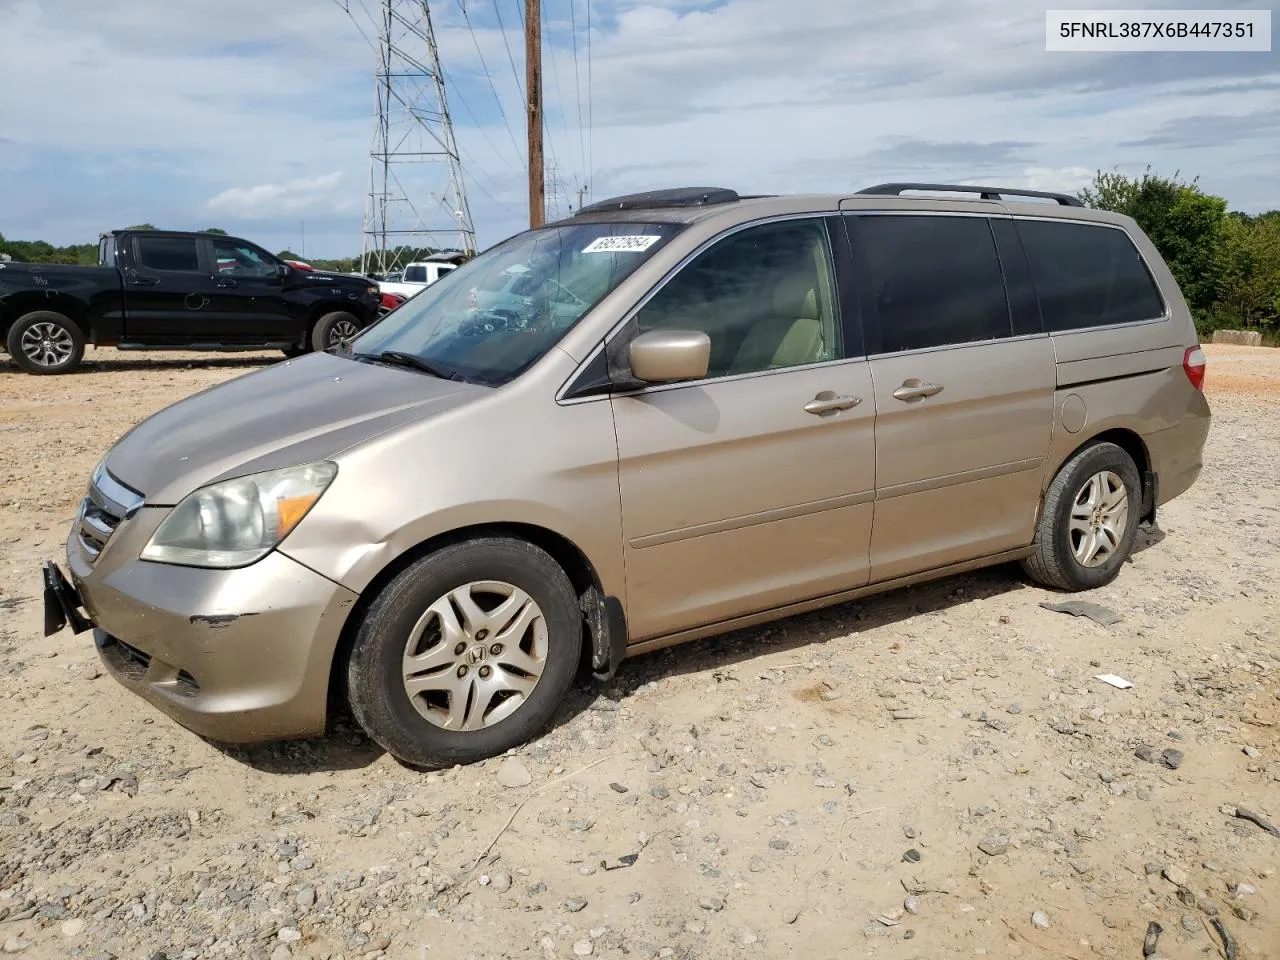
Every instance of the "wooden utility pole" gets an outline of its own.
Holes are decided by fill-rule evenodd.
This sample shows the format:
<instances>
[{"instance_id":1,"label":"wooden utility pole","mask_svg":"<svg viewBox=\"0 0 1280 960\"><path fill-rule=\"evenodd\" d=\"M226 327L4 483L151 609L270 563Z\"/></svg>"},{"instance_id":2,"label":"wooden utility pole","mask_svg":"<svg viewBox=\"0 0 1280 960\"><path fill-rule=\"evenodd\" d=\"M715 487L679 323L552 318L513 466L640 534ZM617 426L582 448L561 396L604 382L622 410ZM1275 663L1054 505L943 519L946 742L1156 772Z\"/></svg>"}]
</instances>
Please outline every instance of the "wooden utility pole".
<instances>
[{"instance_id":1,"label":"wooden utility pole","mask_svg":"<svg viewBox=\"0 0 1280 960\"><path fill-rule=\"evenodd\" d=\"M542 98L540 0L525 0L526 72L528 148L529 206L531 228L541 226L545 221L545 195L543 145L543 110Z\"/></svg>"}]
</instances>

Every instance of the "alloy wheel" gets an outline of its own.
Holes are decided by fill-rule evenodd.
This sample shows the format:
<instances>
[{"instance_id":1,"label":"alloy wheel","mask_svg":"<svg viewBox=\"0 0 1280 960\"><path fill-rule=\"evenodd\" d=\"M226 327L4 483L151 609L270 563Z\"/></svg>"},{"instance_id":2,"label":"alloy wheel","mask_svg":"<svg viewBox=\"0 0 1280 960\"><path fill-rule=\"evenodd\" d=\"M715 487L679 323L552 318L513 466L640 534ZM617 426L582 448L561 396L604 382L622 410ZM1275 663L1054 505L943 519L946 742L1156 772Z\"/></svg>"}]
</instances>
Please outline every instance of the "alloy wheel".
<instances>
[{"instance_id":1,"label":"alloy wheel","mask_svg":"<svg viewBox=\"0 0 1280 960\"><path fill-rule=\"evenodd\" d=\"M335 346L353 337L359 332L359 328L354 322L347 320L339 320L332 325L329 332L329 346Z\"/></svg>"},{"instance_id":2,"label":"alloy wheel","mask_svg":"<svg viewBox=\"0 0 1280 960\"><path fill-rule=\"evenodd\" d=\"M1105 563L1119 547L1127 528L1129 512L1128 491L1121 477L1111 471L1103 471L1092 476L1084 485L1073 502L1069 526L1070 545L1075 558L1083 567L1098 567Z\"/></svg>"},{"instance_id":3,"label":"alloy wheel","mask_svg":"<svg viewBox=\"0 0 1280 960\"><path fill-rule=\"evenodd\" d=\"M23 332L20 339L20 348L25 356L33 363L45 367L54 367L67 361L76 349L72 334L63 326L50 322L34 323Z\"/></svg>"}]
</instances>

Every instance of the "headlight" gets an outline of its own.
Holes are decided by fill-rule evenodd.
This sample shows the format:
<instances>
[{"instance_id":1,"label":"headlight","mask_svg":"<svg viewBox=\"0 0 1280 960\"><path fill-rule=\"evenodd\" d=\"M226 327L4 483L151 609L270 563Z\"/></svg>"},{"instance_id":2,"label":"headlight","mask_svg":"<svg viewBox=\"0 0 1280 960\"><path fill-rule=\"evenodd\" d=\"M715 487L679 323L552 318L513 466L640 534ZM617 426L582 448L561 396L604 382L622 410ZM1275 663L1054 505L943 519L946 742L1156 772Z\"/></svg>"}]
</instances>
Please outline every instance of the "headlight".
<instances>
[{"instance_id":1,"label":"headlight","mask_svg":"<svg viewBox=\"0 0 1280 960\"><path fill-rule=\"evenodd\" d=\"M143 551L140 559L173 564L224 569L246 566L264 557L294 529L331 483L337 471L336 463L320 462L256 474L217 483L196 490L181 501L162 522Z\"/></svg>"}]
</instances>

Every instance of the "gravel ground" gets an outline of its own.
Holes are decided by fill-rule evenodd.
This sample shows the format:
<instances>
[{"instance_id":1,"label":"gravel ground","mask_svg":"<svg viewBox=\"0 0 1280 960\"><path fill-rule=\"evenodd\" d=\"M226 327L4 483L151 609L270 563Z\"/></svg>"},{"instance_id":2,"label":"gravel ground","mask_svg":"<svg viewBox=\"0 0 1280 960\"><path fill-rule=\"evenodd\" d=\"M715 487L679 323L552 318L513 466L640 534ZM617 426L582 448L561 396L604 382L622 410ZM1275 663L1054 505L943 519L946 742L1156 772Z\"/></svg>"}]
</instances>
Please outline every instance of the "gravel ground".
<instances>
[{"instance_id":1,"label":"gravel ground","mask_svg":"<svg viewBox=\"0 0 1280 960\"><path fill-rule=\"evenodd\" d=\"M1160 526L1114 584L1090 596L1125 618L1110 628L1040 608L1052 596L1000 567L629 661L610 686L575 691L549 734L500 761L423 775L396 764L345 722L329 738L242 750L219 749L184 731L104 676L85 636L42 637L37 563L56 557L90 471L112 440L149 411L275 358L94 354L82 374L40 379L0 365L0 952L28 958L372 958L633 957L1138 958L1157 923L1159 958L1226 957L1219 923L1241 959L1280 958L1280 841L1243 814L1280 825L1280 655L1276 577L1280 564L1280 350L1209 347L1208 388L1216 419L1200 484L1162 511ZM1115 672L1135 685L1122 691L1093 678Z\"/></svg>"}]
</instances>

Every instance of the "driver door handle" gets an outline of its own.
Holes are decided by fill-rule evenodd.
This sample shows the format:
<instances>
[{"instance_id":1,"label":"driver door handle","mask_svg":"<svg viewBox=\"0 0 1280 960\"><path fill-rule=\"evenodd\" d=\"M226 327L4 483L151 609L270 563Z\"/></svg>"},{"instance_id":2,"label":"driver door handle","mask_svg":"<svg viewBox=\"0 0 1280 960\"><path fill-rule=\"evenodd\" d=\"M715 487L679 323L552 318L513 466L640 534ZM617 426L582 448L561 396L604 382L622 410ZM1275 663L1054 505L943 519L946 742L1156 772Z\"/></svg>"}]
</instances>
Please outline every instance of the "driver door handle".
<instances>
[{"instance_id":1,"label":"driver door handle","mask_svg":"<svg viewBox=\"0 0 1280 960\"><path fill-rule=\"evenodd\" d=\"M929 382L924 382L913 378L907 380L897 389L892 394L894 398L907 402L911 402L933 396L942 391L943 386Z\"/></svg>"},{"instance_id":2,"label":"driver door handle","mask_svg":"<svg viewBox=\"0 0 1280 960\"><path fill-rule=\"evenodd\" d=\"M861 402L861 398L844 395L838 395L831 391L821 391L815 398L804 405L805 412L816 415L821 416L852 408Z\"/></svg>"},{"instance_id":3,"label":"driver door handle","mask_svg":"<svg viewBox=\"0 0 1280 960\"><path fill-rule=\"evenodd\" d=\"M216 282L216 286L220 288L233 288L237 287L237 283L234 279L228 278L219 278Z\"/></svg>"},{"instance_id":4,"label":"driver door handle","mask_svg":"<svg viewBox=\"0 0 1280 960\"><path fill-rule=\"evenodd\" d=\"M129 281L132 285L141 286L151 286L158 285L160 281L158 277L130 274Z\"/></svg>"}]
</instances>

